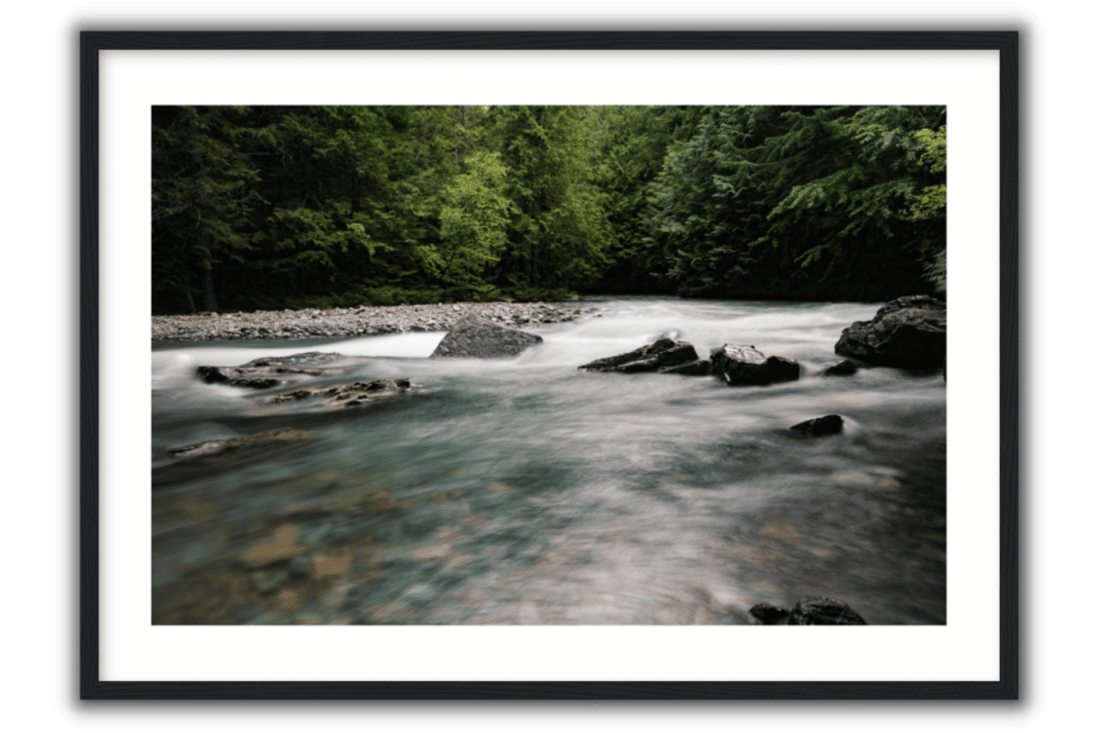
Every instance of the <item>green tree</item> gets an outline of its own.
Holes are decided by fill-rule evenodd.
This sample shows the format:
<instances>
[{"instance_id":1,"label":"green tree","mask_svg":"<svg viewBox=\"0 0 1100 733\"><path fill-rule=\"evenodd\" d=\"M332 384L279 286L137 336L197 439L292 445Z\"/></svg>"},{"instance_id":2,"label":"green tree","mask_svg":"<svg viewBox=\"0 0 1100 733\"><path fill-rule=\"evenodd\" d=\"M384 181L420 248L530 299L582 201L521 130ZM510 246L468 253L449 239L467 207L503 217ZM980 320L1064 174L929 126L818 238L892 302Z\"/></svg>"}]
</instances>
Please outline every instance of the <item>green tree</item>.
<instances>
[{"instance_id":1,"label":"green tree","mask_svg":"<svg viewBox=\"0 0 1100 733\"><path fill-rule=\"evenodd\" d=\"M595 108L594 153L599 185L605 197L605 205L610 231L607 253L609 264L596 287L597 291L649 293L666 291L667 287L663 277L669 267L658 246L647 212L652 205L654 188L650 185L661 171L667 150L673 142L689 138L699 121L700 108L659 106L609 106Z\"/></svg>"},{"instance_id":2,"label":"green tree","mask_svg":"<svg viewBox=\"0 0 1100 733\"><path fill-rule=\"evenodd\" d=\"M652 184L654 204L650 216L671 267L668 273L682 294L747 297L878 299L924 289L922 268L943 224L919 230L905 213L931 172L919 163L926 146L913 134L931 121L943 120L943 108L872 107L868 108L729 107L708 109L693 138L671 147L661 174Z\"/></svg>"},{"instance_id":3,"label":"green tree","mask_svg":"<svg viewBox=\"0 0 1100 733\"><path fill-rule=\"evenodd\" d=\"M595 279L603 270L608 230L602 195L594 183L595 173L590 157L593 118L586 107L517 106L490 108L492 134L488 141L500 151L502 160L508 172L507 194L514 206L509 228L508 245L496 269L500 284L522 296L526 293L582 287Z\"/></svg>"},{"instance_id":4,"label":"green tree","mask_svg":"<svg viewBox=\"0 0 1100 733\"><path fill-rule=\"evenodd\" d=\"M488 294L485 276L489 268L497 263L508 242L508 226L515 207L505 194L506 172L498 154L480 150L464 162L464 172L454 178L440 194L440 242L436 245L422 245L422 258L429 274L446 286L455 286Z\"/></svg>"},{"instance_id":5,"label":"green tree","mask_svg":"<svg viewBox=\"0 0 1100 733\"><path fill-rule=\"evenodd\" d=\"M925 241L924 250L931 252L931 258L925 266L926 275L940 294L946 292L946 243L942 235L946 212L947 195L945 181L927 185L916 194L905 218L920 224ZM928 173L941 179L946 171L946 126L941 126L938 130L922 129L912 134L922 146L921 163L927 167Z\"/></svg>"},{"instance_id":6,"label":"green tree","mask_svg":"<svg viewBox=\"0 0 1100 733\"><path fill-rule=\"evenodd\" d=\"M196 310L193 277L198 273L202 309L218 311L214 275L217 268L229 262L240 262L251 245L248 217L260 200L252 186L258 178L256 167L239 146L249 131L239 123L249 113L246 107L153 107L152 157L153 285L166 297L181 293L190 311Z\"/></svg>"}]
</instances>

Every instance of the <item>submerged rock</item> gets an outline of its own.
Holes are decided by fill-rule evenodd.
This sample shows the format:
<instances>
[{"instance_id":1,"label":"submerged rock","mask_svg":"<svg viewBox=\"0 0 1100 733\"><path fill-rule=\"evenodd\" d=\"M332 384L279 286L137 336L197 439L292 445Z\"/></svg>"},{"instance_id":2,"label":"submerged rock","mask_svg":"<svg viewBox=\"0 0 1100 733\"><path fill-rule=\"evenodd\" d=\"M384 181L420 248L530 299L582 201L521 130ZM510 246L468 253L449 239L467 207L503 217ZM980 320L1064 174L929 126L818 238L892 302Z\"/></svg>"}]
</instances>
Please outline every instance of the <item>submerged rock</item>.
<instances>
[{"instance_id":1,"label":"submerged rock","mask_svg":"<svg viewBox=\"0 0 1100 733\"><path fill-rule=\"evenodd\" d=\"M280 428L245 437L217 439L168 448L166 458L154 459L152 470L152 486L156 488L183 481L190 481L218 475L224 472L271 459L273 454L282 453L292 446L312 439L310 434L294 428Z\"/></svg>"},{"instance_id":2,"label":"submerged rock","mask_svg":"<svg viewBox=\"0 0 1100 733\"><path fill-rule=\"evenodd\" d=\"M692 371L675 371L679 369L683 369L700 360L692 344L681 341L676 341L666 336L662 336L653 343L625 353L609 357L602 358L577 367L582 370L591 371L634 373L639 372L696 373Z\"/></svg>"},{"instance_id":3,"label":"submerged rock","mask_svg":"<svg viewBox=\"0 0 1100 733\"><path fill-rule=\"evenodd\" d=\"M230 451L247 451L252 452L256 449L275 448L289 442L297 442L309 439L309 434L293 428L282 428L247 437L209 440L203 442L168 448L167 453L176 459L193 459L216 455Z\"/></svg>"},{"instance_id":4,"label":"submerged rock","mask_svg":"<svg viewBox=\"0 0 1100 733\"><path fill-rule=\"evenodd\" d=\"M761 603L753 606L748 613L765 625L867 625L866 621L844 601L821 597L808 597L800 600L790 612L766 603Z\"/></svg>"},{"instance_id":5,"label":"submerged rock","mask_svg":"<svg viewBox=\"0 0 1100 733\"><path fill-rule=\"evenodd\" d=\"M712 353L711 358L712 369L728 386L765 385L775 382L798 380L800 374L800 367L797 361L781 356L765 356L753 346L726 344Z\"/></svg>"},{"instance_id":6,"label":"submerged rock","mask_svg":"<svg viewBox=\"0 0 1100 733\"><path fill-rule=\"evenodd\" d=\"M355 382L351 383L300 388L295 390L266 397L263 402L272 403L291 402L315 398L319 398L322 405L331 408L354 408L364 406L377 399L413 391L419 391L423 388L411 384L407 378Z\"/></svg>"},{"instance_id":7,"label":"submerged rock","mask_svg":"<svg viewBox=\"0 0 1100 733\"><path fill-rule=\"evenodd\" d=\"M843 418L839 415L831 414L820 417L811 419L792 426L790 430L810 436L817 436L840 433L843 429Z\"/></svg>"},{"instance_id":8,"label":"submerged rock","mask_svg":"<svg viewBox=\"0 0 1100 733\"><path fill-rule=\"evenodd\" d=\"M470 314L461 319L442 340L432 354L430 358L502 358L516 356L528 348L543 341L542 337L513 328L500 325L482 317Z\"/></svg>"},{"instance_id":9,"label":"submerged rock","mask_svg":"<svg viewBox=\"0 0 1100 733\"><path fill-rule=\"evenodd\" d=\"M834 349L837 354L856 358L877 365L905 367L937 367L944 363L946 351L946 303L933 297L921 295L898 298L882 306L871 321L857 321L844 330Z\"/></svg>"}]
</instances>

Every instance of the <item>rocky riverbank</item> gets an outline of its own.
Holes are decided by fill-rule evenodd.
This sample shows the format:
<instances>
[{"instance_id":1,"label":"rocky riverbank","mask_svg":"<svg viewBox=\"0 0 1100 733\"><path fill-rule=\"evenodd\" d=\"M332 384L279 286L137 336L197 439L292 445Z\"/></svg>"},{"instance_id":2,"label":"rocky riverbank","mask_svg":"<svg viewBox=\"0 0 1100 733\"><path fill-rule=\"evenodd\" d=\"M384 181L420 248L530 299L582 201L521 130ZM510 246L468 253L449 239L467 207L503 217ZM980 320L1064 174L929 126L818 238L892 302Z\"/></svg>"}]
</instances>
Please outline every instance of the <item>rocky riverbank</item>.
<instances>
[{"instance_id":1,"label":"rocky riverbank","mask_svg":"<svg viewBox=\"0 0 1100 733\"><path fill-rule=\"evenodd\" d=\"M547 324L572 321L598 314L598 308L580 303L525 303L493 302L422 305L381 306L323 310L317 309L270 311L219 314L210 313L176 316L152 316L152 337L153 342L336 338L420 331L448 331L463 317L473 314L506 325L529 328Z\"/></svg>"}]
</instances>

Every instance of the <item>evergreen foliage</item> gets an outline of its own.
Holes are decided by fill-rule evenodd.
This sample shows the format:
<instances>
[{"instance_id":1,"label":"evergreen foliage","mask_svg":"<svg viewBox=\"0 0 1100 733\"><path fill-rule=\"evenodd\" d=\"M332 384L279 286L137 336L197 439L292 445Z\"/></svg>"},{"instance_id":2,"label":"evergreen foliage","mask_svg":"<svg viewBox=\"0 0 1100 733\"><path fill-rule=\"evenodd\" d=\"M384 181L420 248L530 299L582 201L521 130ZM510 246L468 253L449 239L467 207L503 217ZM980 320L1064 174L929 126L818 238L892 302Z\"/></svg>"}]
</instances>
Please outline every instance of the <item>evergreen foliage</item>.
<instances>
[{"instance_id":1,"label":"evergreen foliage","mask_svg":"<svg viewBox=\"0 0 1100 733\"><path fill-rule=\"evenodd\" d=\"M152 114L152 227L154 312L166 312L502 299L561 299L577 292L660 293L729 298L884 300L898 295L945 290L946 110L941 107L809 107L331 106L327 107L156 107Z\"/></svg>"}]
</instances>

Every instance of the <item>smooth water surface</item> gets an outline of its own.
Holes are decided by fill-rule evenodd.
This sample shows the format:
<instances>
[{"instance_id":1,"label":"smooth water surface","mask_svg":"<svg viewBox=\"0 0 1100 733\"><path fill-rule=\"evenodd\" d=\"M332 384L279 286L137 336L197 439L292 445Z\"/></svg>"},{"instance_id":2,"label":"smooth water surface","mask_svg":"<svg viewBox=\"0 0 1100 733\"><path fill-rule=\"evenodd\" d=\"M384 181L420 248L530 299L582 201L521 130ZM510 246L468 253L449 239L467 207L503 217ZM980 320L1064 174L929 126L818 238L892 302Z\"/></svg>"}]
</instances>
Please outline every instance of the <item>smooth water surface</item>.
<instances>
[{"instance_id":1,"label":"smooth water surface","mask_svg":"<svg viewBox=\"0 0 1100 733\"><path fill-rule=\"evenodd\" d=\"M847 377L820 377L820 370L839 361L832 348L846 325L873 317L878 304L767 303L597 298L603 317L536 329L545 342L508 360L428 360L443 333L414 333L341 340L204 344L153 351L153 620L157 623L357 623L646 624L749 623L747 608L760 601L789 608L800 596L823 595L846 600L872 624L945 623L945 384L942 373L873 368ZM202 383L193 373L197 365L236 365L264 355L283 355L312 350L337 351L350 357L352 372L330 381L407 377L425 390L334 414L304 403L261 404L265 392ZM643 346L669 330L693 344L702 358L724 343L745 344L801 362L801 380L762 387L729 388L713 377L579 372L577 365ZM248 460L169 465L167 447L284 428L296 427L310 436ZM283 541L308 560L304 577L292 577L278 563L258 570L241 563L251 547ZM799 440L788 427L831 412L844 416L844 434Z\"/></svg>"}]
</instances>

